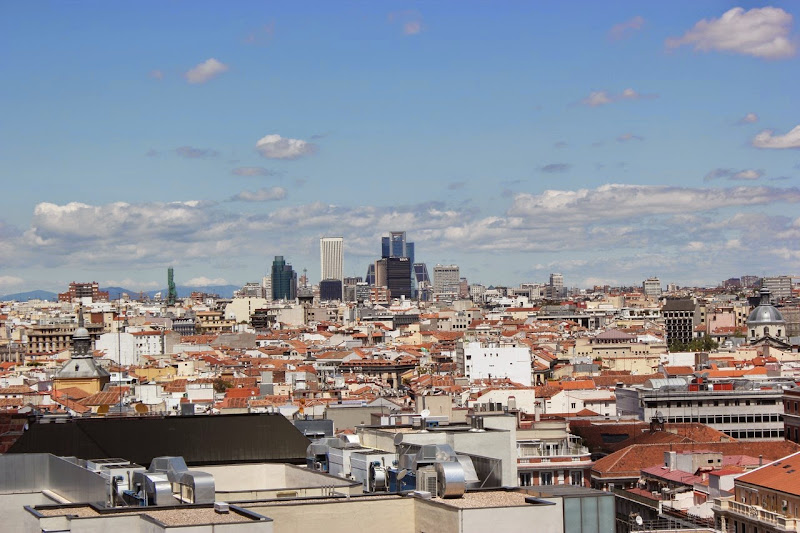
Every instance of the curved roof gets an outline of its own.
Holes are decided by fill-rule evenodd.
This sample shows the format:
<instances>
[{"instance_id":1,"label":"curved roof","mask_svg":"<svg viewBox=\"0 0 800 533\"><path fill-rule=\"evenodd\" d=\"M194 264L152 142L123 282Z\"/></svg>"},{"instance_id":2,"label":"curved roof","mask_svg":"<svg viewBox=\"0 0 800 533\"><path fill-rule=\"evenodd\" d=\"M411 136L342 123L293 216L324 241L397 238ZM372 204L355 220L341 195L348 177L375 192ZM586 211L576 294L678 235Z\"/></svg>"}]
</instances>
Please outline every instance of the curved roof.
<instances>
[{"instance_id":1,"label":"curved roof","mask_svg":"<svg viewBox=\"0 0 800 533\"><path fill-rule=\"evenodd\" d=\"M759 304L750 314L747 321L748 327L763 324L785 324L785 320L777 308L770 303L770 291L763 287L760 292L761 300Z\"/></svg>"}]
</instances>

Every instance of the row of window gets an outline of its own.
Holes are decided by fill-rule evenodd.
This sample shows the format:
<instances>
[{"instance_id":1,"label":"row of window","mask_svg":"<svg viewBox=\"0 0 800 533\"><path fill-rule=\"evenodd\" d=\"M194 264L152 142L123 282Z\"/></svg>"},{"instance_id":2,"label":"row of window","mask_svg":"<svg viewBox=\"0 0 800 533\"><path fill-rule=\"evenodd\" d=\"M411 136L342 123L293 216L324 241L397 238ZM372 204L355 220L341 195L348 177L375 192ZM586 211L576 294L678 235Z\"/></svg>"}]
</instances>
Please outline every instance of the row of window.
<instances>
[{"instance_id":1,"label":"row of window","mask_svg":"<svg viewBox=\"0 0 800 533\"><path fill-rule=\"evenodd\" d=\"M738 439L765 439L770 438L772 439L784 437L784 430L782 429L777 430L774 429L770 430L725 430L723 432L732 437Z\"/></svg>"},{"instance_id":2,"label":"row of window","mask_svg":"<svg viewBox=\"0 0 800 533\"><path fill-rule=\"evenodd\" d=\"M774 414L751 414L747 415L728 415L681 417L683 416L667 417L667 421L671 423L690 423L713 424L744 424L778 422L782 421L782 415Z\"/></svg>"},{"instance_id":3,"label":"row of window","mask_svg":"<svg viewBox=\"0 0 800 533\"><path fill-rule=\"evenodd\" d=\"M748 399L744 400L736 399L727 399L725 400L719 400L693 401L689 400L681 401L673 401L661 402L649 401L645 402L646 407L651 408L693 407L714 406L738 406L742 405L746 406L755 405L777 405L777 399L758 399L752 400Z\"/></svg>"},{"instance_id":4,"label":"row of window","mask_svg":"<svg viewBox=\"0 0 800 533\"><path fill-rule=\"evenodd\" d=\"M565 484L578 485L583 486L583 470L575 470L569 472L569 478L565 480ZM538 483L540 485L554 485L554 472L549 471L538 472ZM533 486L534 477L537 473L533 472L519 472L519 486Z\"/></svg>"}]
</instances>

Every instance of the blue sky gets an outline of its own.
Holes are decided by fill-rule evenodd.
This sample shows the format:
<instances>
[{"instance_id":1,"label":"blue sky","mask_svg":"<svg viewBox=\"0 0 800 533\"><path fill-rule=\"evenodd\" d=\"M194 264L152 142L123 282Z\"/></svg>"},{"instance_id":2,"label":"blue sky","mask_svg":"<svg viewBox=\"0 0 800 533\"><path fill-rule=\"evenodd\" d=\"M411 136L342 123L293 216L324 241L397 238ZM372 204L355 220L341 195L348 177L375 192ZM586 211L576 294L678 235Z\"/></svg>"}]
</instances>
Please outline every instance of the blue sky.
<instances>
[{"instance_id":1,"label":"blue sky","mask_svg":"<svg viewBox=\"0 0 800 533\"><path fill-rule=\"evenodd\" d=\"M457 263L470 282L497 284L544 281L550 272L563 272L568 285L637 283L651 274L679 284L711 284L738 275L800 274L800 128L798 9L796 3L662 2L70 2L5 4L0 22L2 119L0 154L4 193L0 213L0 294L36 288L61 289L72 279L139 289L162 288L167 265L175 266L178 283L257 281L277 254L318 281L320 236L345 236L345 274L361 276L380 251L380 235L403 229L416 244L417 258L430 264Z\"/></svg>"}]
</instances>

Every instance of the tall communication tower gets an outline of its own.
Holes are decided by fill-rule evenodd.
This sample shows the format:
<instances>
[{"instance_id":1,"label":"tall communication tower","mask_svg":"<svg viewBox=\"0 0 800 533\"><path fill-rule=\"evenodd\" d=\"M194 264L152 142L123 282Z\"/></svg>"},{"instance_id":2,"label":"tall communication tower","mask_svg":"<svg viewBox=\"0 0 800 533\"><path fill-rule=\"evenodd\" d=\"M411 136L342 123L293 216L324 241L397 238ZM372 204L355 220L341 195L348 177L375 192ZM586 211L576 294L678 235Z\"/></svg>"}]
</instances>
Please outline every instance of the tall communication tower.
<instances>
[{"instance_id":1,"label":"tall communication tower","mask_svg":"<svg viewBox=\"0 0 800 533\"><path fill-rule=\"evenodd\" d=\"M168 269L168 288L167 303L171 306L175 304L177 296L176 286L174 282L174 274L173 267L170 266Z\"/></svg>"}]
</instances>

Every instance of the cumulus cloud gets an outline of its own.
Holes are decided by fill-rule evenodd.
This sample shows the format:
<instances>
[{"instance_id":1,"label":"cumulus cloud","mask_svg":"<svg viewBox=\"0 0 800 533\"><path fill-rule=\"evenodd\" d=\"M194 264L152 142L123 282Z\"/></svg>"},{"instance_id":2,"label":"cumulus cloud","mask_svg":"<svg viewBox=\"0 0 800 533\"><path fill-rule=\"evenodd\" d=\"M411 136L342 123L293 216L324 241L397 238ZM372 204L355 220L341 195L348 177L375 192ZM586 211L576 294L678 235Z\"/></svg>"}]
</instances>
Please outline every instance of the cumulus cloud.
<instances>
[{"instance_id":1,"label":"cumulus cloud","mask_svg":"<svg viewBox=\"0 0 800 533\"><path fill-rule=\"evenodd\" d=\"M287 194L286 188L278 187L273 187L271 188L261 188L255 191L243 191L232 197L231 200L235 201L256 202L276 201L286 198Z\"/></svg>"},{"instance_id":2,"label":"cumulus cloud","mask_svg":"<svg viewBox=\"0 0 800 533\"><path fill-rule=\"evenodd\" d=\"M223 278L210 278L203 276L192 278L185 282L183 285L191 287L212 286L223 285L227 285L229 284L227 280Z\"/></svg>"},{"instance_id":3,"label":"cumulus cloud","mask_svg":"<svg viewBox=\"0 0 800 533\"><path fill-rule=\"evenodd\" d=\"M761 8L754 8L747 11L740 7L736 7L726 12L719 18L703 19L681 37L667 39L666 46L671 49L686 45L693 45L695 50L729 52L767 59L782 59L794 56L796 51L796 45L790 37L793 16L782 9L768 6Z\"/></svg>"},{"instance_id":4,"label":"cumulus cloud","mask_svg":"<svg viewBox=\"0 0 800 533\"><path fill-rule=\"evenodd\" d=\"M763 205L778 201L800 203L800 188L781 189L772 187L740 187L721 189L710 189L652 185L607 184L595 189L581 189L573 191L547 190L540 194L519 193L507 213L512 216L557 216L576 221L603 218L610 220L660 214L693 213L701 206L704 211L734 206Z\"/></svg>"},{"instance_id":5,"label":"cumulus cloud","mask_svg":"<svg viewBox=\"0 0 800 533\"><path fill-rule=\"evenodd\" d=\"M752 112L749 112L736 123L741 124L749 124L758 122L759 118L757 114Z\"/></svg>"},{"instance_id":6,"label":"cumulus cloud","mask_svg":"<svg viewBox=\"0 0 800 533\"><path fill-rule=\"evenodd\" d=\"M763 170L747 169L737 171L729 168L716 168L706 174L703 181L712 181L716 179L725 178L729 180L739 181L756 180L761 178L764 174Z\"/></svg>"},{"instance_id":7,"label":"cumulus cloud","mask_svg":"<svg viewBox=\"0 0 800 533\"><path fill-rule=\"evenodd\" d=\"M564 172L568 171L571 167L571 165L564 163L553 163L542 166L539 170L546 173L557 173Z\"/></svg>"},{"instance_id":8,"label":"cumulus cloud","mask_svg":"<svg viewBox=\"0 0 800 533\"><path fill-rule=\"evenodd\" d=\"M554 260L568 266L576 279L589 276L612 278L658 274L664 278L671 274L680 279L698 269L711 275L732 269L725 277L756 269L765 256L774 257L773 268L788 269L792 264L774 251L795 249L800 221L777 214L792 210L783 206L800 203L800 188L752 187L704 188L608 184L594 189L560 190L514 194L506 211L486 216L476 209L461 209L439 201L408 205L338 205L320 202L297 205L265 204L255 212L244 212L227 203L209 204L194 202L90 205L79 203L37 205L27 231L16 231L0 240L0 261L6 275L21 275L6 268L13 257L15 269L34 264L37 268L77 268L120 272L135 263L137 269L158 268L178 264L182 270L198 266L223 270L233 256L245 264L256 264L264 258L263 235L270 235L270 245L284 253L312 262L320 233L343 235L356 260L370 261L381 236L397 226L411 232L419 252L457 254L507 254L508 262L529 260L528 252L539 253L544 265ZM716 239L705 251L681 251L687 242L709 243L711 233ZM737 240L752 253L744 254L734 246ZM577 260L589 261L583 267Z\"/></svg>"},{"instance_id":9,"label":"cumulus cloud","mask_svg":"<svg viewBox=\"0 0 800 533\"><path fill-rule=\"evenodd\" d=\"M205 83L217 77L228 70L228 66L214 58L210 58L205 61L197 65L185 73L185 77L188 83L193 84L200 84Z\"/></svg>"},{"instance_id":10,"label":"cumulus cloud","mask_svg":"<svg viewBox=\"0 0 800 533\"><path fill-rule=\"evenodd\" d=\"M150 78L158 80L162 80L164 78L164 74L163 71L156 69L152 70L148 74Z\"/></svg>"},{"instance_id":11,"label":"cumulus cloud","mask_svg":"<svg viewBox=\"0 0 800 533\"><path fill-rule=\"evenodd\" d=\"M617 137L617 141L620 142L626 142L634 140L641 141L645 140L642 136L631 134L633 133L626 133Z\"/></svg>"},{"instance_id":12,"label":"cumulus cloud","mask_svg":"<svg viewBox=\"0 0 800 533\"><path fill-rule=\"evenodd\" d=\"M273 176L278 175L276 171L262 167L239 167L232 169L231 174L238 176L250 177L263 176Z\"/></svg>"},{"instance_id":13,"label":"cumulus cloud","mask_svg":"<svg viewBox=\"0 0 800 533\"><path fill-rule=\"evenodd\" d=\"M658 98L658 94L643 94L631 88L626 88L620 93L610 93L606 91L601 91L591 92L588 97L581 100L581 104L591 107L597 107L620 101L629 101Z\"/></svg>"},{"instance_id":14,"label":"cumulus cloud","mask_svg":"<svg viewBox=\"0 0 800 533\"><path fill-rule=\"evenodd\" d=\"M277 134L270 134L263 137L257 141L256 146L257 151L264 157L272 159L295 159L315 153L316 145L299 139L285 138Z\"/></svg>"},{"instance_id":15,"label":"cumulus cloud","mask_svg":"<svg viewBox=\"0 0 800 533\"><path fill-rule=\"evenodd\" d=\"M754 147L768 149L795 149L800 148L800 124L784 135L774 135L773 130L765 130L756 135L751 142Z\"/></svg>"},{"instance_id":16,"label":"cumulus cloud","mask_svg":"<svg viewBox=\"0 0 800 533\"><path fill-rule=\"evenodd\" d=\"M640 16L636 16L621 23L614 25L609 32L609 38L613 40L620 40L629 37L634 33L642 28L645 22L644 18Z\"/></svg>"},{"instance_id":17,"label":"cumulus cloud","mask_svg":"<svg viewBox=\"0 0 800 533\"><path fill-rule=\"evenodd\" d=\"M219 155L218 151L212 149L202 148L196 148L189 146L182 146L175 149L175 153L180 156L185 158L194 159L215 157Z\"/></svg>"},{"instance_id":18,"label":"cumulus cloud","mask_svg":"<svg viewBox=\"0 0 800 533\"><path fill-rule=\"evenodd\" d=\"M418 12L413 10L408 10L406 11L398 11L389 13L388 17L390 22L400 24L404 35L415 35L421 33L423 29L422 15Z\"/></svg>"}]
</instances>

